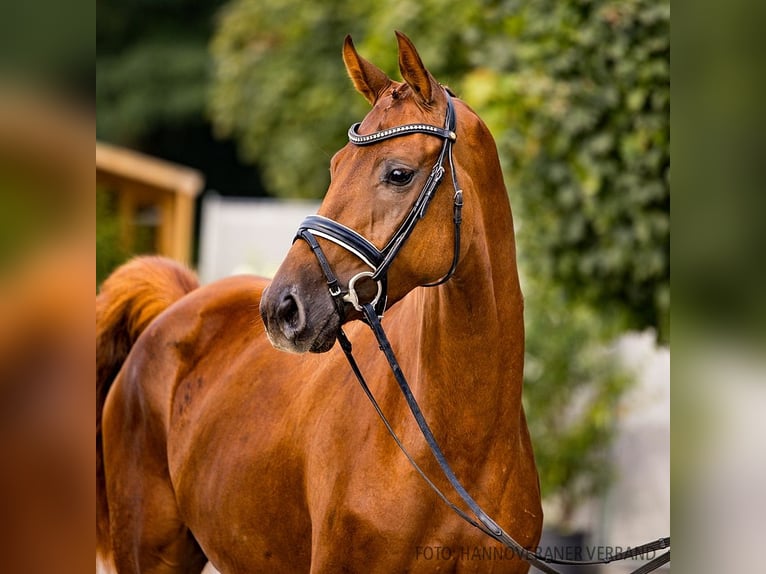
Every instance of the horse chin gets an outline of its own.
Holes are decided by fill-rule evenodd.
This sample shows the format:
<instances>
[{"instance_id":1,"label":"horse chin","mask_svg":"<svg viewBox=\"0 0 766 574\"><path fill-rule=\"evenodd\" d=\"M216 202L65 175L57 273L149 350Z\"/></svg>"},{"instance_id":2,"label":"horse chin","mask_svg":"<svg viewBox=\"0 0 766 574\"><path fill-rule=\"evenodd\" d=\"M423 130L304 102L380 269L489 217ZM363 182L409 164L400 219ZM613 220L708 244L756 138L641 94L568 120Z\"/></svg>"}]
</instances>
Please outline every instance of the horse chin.
<instances>
[{"instance_id":1,"label":"horse chin","mask_svg":"<svg viewBox=\"0 0 766 574\"><path fill-rule=\"evenodd\" d=\"M328 351L334 346L340 326L340 320L336 313L332 312L324 318L323 322L319 323L319 327L315 329L308 329L306 335L313 331L313 336L301 337L301 340L295 342L302 350L297 352L323 353Z\"/></svg>"},{"instance_id":2,"label":"horse chin","mask_svg":"<svg viewBox=\"0 0 766 574\"><path fill-rule=\"evenodd\" d=\"M337 316L333 314L328 316L318 329L307 329L303 332L292 337L288 337L280 330L273 331L267 328L266 331L267 336L272 346L278 350L298 354L302 354L307 352L316 353L323 353L329 351L334 346L340 326L340 322Z\"/></svg>"},{"instance_id":3,"label":"horse chin","mask_svg":"<svg viewBox=\"0 0 766 574\"><path fill-rule=\"evenodd\" d=\"M314 353L323 353L328 351L334 346L336 339L335 333L328 334L322 333L318 337L311 341L290 341L281 338L277 339L273 337L267 332L268 337L270 342L275 349L296 354L303 354L307 352Z\"/></svg>"},{"instance_id":4,"label":"horse chin","mask_svg":"<svg viewBox=\"0 0 766 574\"><path fill-rule=\"evenodd\" d=\"M318 354L328 352L334 345L336 340L336 336L334 333L331 337L319 338L314 341L309 349L309 352Z\"/></svg>"}]
</instances>

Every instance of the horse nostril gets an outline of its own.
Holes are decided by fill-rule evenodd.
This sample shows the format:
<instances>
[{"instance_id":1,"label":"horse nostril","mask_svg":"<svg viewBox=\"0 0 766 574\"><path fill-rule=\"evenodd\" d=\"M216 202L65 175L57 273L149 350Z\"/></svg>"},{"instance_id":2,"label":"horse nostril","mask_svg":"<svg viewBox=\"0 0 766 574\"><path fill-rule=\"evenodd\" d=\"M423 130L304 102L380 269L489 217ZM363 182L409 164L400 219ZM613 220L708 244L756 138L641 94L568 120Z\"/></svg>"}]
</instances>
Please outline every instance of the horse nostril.
<instances>
[{"instance_id":1,"label":"horse nostril","mask_svg":"<svg viewBox=\"0 0 766 574\"><path fill-rule=\"evenodd\" d=\"M282 298L277 307L277 316L282 330L285 336L292 339L298 335L305 328L305 314L302 306L292 293L286 293Z\"/></svg>"}]
</instances>

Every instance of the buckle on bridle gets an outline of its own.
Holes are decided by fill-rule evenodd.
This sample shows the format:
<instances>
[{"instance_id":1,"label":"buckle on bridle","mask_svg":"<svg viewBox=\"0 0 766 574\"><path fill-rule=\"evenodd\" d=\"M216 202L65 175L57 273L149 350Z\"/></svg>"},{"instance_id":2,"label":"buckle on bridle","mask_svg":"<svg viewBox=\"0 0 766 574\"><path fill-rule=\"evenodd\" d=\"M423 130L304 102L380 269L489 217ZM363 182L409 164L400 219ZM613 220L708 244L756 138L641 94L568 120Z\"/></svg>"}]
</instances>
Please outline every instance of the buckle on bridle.
<instances>
[{"instance_id":1,"label":"buckle on bridle","mask_svg":"<svg viewBox=\"0 0 766 574\"><path fill-rule=\"evenodd\" d=\"M329 288L329 292L332 297L338 297L342 294L342 290L339 284L336 283L335 285L330 285Z\"/></svg>"}]
</instances>

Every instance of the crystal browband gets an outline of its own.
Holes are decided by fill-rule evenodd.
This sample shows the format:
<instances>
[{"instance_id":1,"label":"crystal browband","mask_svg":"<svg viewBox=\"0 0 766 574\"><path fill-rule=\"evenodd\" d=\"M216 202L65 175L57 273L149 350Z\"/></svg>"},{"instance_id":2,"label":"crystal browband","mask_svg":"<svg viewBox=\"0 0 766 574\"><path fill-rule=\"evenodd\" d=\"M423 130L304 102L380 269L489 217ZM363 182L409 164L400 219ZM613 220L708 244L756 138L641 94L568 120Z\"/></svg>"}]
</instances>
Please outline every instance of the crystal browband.
<instances>
[{"instance_id":1,"label":"crystal browband","mask_svg":"<svg viewBox=\"0 0 766 574\"><path fill-rule=\"evenodd\" d=\"M453 141L457 140L454 131L427 124L410 124L387 129L366 135L361 135L357 132L361 122L351 126L348 132L348 137L351 143L358 145L368 145L383 140L413 133L423 133L440 137Z\"/></svg>"}]
</instances>

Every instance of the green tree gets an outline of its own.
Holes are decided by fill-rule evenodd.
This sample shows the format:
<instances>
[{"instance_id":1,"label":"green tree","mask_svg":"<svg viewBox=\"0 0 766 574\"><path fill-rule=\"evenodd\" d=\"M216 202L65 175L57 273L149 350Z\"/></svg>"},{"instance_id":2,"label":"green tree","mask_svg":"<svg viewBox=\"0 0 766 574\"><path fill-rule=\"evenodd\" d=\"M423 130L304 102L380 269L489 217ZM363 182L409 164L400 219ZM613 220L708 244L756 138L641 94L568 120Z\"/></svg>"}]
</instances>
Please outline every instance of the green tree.
<instances>
[{"instance_id":1,"label":"green tree","mask_svg":"<svg viewBox=\"0 0 766 574\"><path fill-rule=\"evenodd\" d=\"M140 148L143 140L161 126L170 127L197 121L204 117L207 84L209 79L210 59L206 44L213 28L212 17L221 1L200 3L187 0L105 0L100 2L97 14L97 56L96 60L97 116L97 133L99 137Z\"/></svg>"},{"instance_id":2,"label":"green tree","mask_svg":"<svg viewBox=\"0 0 766 574\"><path fill-rule=\"evenodd\" d=\"M606 1L570 1L540 0L533 2L507 2L495 19L495 33L488 36L481 49L491 55L463 81L464 96L477 108L496 135L520 224L519 237L526 272L562 286L574 300L586 302L630 329L654 328L661 343L669 341L669 282L669 2L652 0Z\"/></svg>"},{"instance_id":3,"label":"green tree","mask_svg":"<svg viewBox=\"0 0 766 574\"><path fill-rule=\"evenodd\" d=\"M613 478L613 470L610 464L610 449L619 417L619 402L634 380L620 364L614 352L603 345L603 321L591 306L569 300L562 289L544 285L537 281L527 281L525 302L526 348L523 401L534 448L543 496L552 504L546 513L548 520L564 532L570 530L575 512L582 502L603 492Z\"/></svg>"},{"instance_id":4,"label":"green tree","mask_svg":"<svg viewBox=\"0 0 766 574\"><path fill-rule=\"evenodd\" d=\"M215 73L210 109L218 136L236 137L243 157L261 164L266 187L274 194L287 197L319 197L327 188L329 158L343 140L343 126L350 120L349 109L361 114L363 107L345 79L343 65L339 65L340 43L345 32L360 28L353 22L362 20L362 15L352 6L365 6L365 2L354 3L335 0L319 3L307 3L296 0L277 2L234 0L223 10L218 31L211 45L215 61Z\"/></svg>"}]
</instances>

